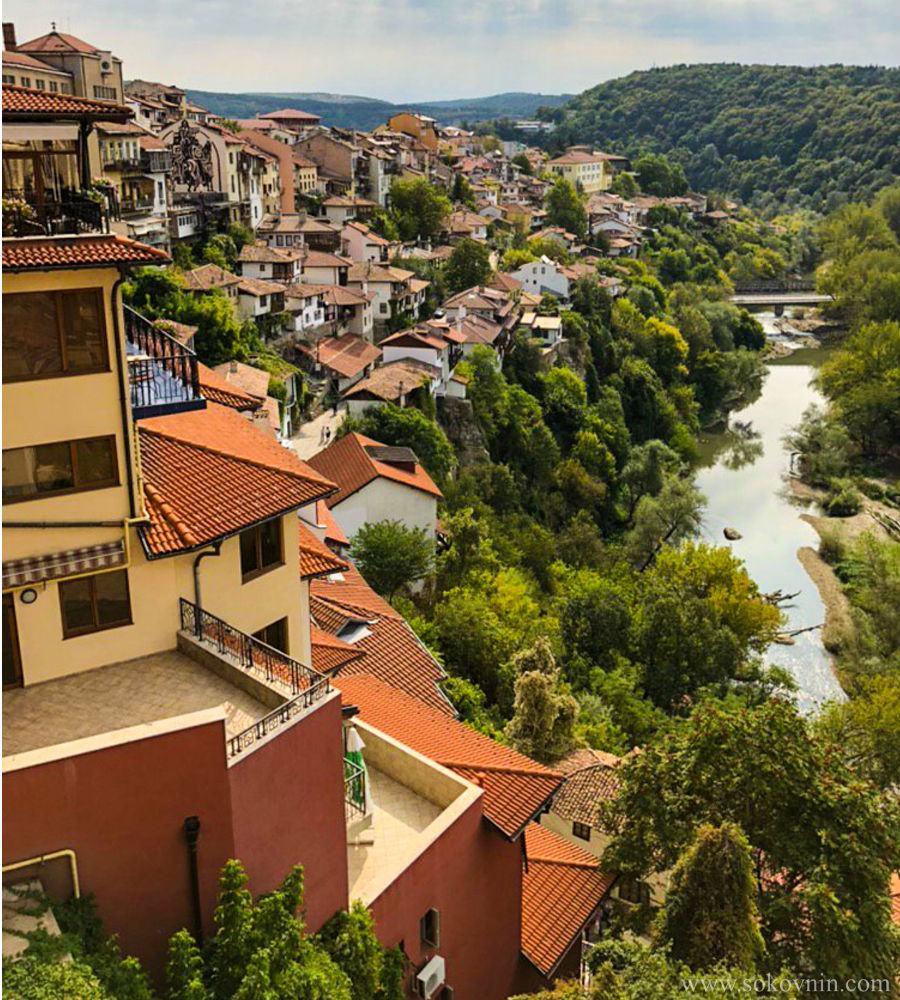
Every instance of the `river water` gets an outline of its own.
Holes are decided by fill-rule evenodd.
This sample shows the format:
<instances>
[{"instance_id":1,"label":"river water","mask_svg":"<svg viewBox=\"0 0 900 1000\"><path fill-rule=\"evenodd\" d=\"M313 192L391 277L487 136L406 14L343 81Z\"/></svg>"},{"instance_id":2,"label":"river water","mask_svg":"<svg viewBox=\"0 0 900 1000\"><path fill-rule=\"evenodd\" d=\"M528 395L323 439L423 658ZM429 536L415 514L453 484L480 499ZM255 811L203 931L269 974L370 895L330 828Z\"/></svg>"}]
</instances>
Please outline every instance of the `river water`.
<instances>
[{"instance_id":1,"label":"river water","mask_svg":"<svg viewBox=\"0 0 900 1000\"><path fill-rule=\"evenodd\" d=\"M729 546L742 561L763 592L801 593L785 607L789 630L824 623L825 609L815 585L796 556L802 546L817 548L819 539L815 530L800 517L804 512L819 513L813 504L800 502L789 495L786 478L790 461L782 436L799 422L805 409L813 403L821 403L821 396L810 382L827 351L800 347L787 357L771 362L758 399L730 415L727 430L702 436L695 482L707 499L702 535L713 544ZM773 644L767 651L766 662L789 669L798 685L797 701L802 710L814 712L824 701L845 698L834 673L830 656L823 646L820 629L797 636L793 646ZM777 337L771 312L757 314L769 337ZM743 537L731 542L723 537L724 527L736 528Z\"/></svg>"}]
</instances>

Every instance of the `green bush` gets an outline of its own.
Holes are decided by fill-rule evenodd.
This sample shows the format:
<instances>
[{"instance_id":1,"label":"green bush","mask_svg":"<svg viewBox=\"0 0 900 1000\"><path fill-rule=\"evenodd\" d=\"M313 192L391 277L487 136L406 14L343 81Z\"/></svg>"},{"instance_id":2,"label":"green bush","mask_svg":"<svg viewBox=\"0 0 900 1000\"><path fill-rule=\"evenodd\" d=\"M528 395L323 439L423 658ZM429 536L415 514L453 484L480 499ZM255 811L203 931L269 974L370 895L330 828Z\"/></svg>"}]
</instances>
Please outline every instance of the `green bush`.
<instances>
[{"instance_id":1,"label":"green bush","mask_svg":"<svg viewBox=\"0 0 900 1000\"><path fill-rule=\"evenodd\" d=\"M861 508L861 501L858 493L850 483L842 482L832 487L825 501L825 509L828 517L847 517L857 514Z\"/></svg>"}]
</instances>

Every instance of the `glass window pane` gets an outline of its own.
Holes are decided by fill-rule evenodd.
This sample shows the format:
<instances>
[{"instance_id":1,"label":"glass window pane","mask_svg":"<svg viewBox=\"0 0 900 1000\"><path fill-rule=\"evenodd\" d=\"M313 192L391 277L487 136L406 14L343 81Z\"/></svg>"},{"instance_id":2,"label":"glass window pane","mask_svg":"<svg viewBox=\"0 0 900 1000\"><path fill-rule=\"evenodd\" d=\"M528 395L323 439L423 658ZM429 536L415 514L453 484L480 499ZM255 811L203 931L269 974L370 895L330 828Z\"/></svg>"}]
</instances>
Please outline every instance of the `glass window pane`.
<instances>
[{"instance_id":1,"label":"glass window pane","mask_svg":"<svg viewBox=\"0 0 900 1000\"><path fill-rule=\"evenodd\" d=\"M33 494L35 490L34 475L34 452L32 448L4 449L2 461L3 495L4 500Z\"/></svg>"},{"instance_id":2,"label":"glass window pane","mask_svg":"<svg viewBox=\"0 0 900 1000\"><path fill-rule=\"evenodd\" d=\"M59 585L64 628L64 632L69 633L76 631L90 629L94 626L91 578L84 578L65 582Z\"/></svg>"},{"instance_id":3,"label":"glass window pane","mask_svg":"<svg viewBox=\"0 0 900 1000\"><path fill-rule=\"evenodd\" d=\"M241 565L242 575L246 576L259 568L257 558L256 537L256 533L255 529L251 529L242 533L239 537L240 543Z\"/></svg>"},{"instance_id":4,"label":"glass window pane","mask_svg":"<svg viewBox=\"0 0 900 1000\"><path fill-rule=\"evenodd\" d=\"M281 520L268 521L259 527L261 542L262 566L266 567L280 563L282 559L281 544Z\"/></svg>"},{"instance_id":5,"label":"glass window pane","mask_svg":"<svg viewBox=\"0 0 900 1000\"><path fill-rule=\"evenodd\" d=\"M78 477L78 486L84 486L96 483L107 483L116 481L116 468L114 448L114 439L108 438L83 439L75 442Z\"/></svg>"},{"instance_id":6,"label":"glass window pane","mask_svg":"<svg viewBox=\"0 0 900 1000\"><path fill-rule=\"evenodd\" d=\"M19 379L40 377L62 373L62 358L60 349L55 297L50 293L23 293L3 295L3 381L10 381Z\"/></svg>"},{"instance_id":7,"label":"glass window pane","mask_svg":"<svg viewBox=\"0 0 900 1000\"><path fill-rule=\"evenodd\" d=\"M105 367L105 349L102 319L100 315L100 299L95 290L81 290L62 294L63 333L66 349L67 370L71 372L95 370Z\"/></svg>"},{"instance_id":8,"label":"glass window pane","mask_svg":"<svg viewBox=\"0 0 900 1000\"><path fill-rule=\"evenodd\" d=\"M93 578L96 589L98 624L100 626L129 622L131 618L130 605L128 593L127 572L123 570L98 575Z\"/></svg>"},{"instance_id":9,"label":"glass window pane","mask_svg":"<svg viewBox=\"0 0 900 1000\"><path fill-rule=\"evenodd\" d=\"M35 491L39 493L73 488L75 484L71 462L71 451L68 441L34 446L34 473Z\"/></svg>"}]
</instances>

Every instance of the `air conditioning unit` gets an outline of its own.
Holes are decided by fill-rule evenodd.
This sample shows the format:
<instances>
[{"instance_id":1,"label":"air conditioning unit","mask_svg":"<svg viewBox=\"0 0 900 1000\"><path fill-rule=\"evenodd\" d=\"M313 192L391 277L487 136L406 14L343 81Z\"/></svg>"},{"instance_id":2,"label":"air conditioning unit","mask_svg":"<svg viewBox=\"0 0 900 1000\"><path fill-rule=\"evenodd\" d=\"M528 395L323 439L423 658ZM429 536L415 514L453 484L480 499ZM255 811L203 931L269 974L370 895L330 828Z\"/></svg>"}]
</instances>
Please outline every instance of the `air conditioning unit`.
<instances>
[{"instance_id":1,"label":"air conditioning unit","mask_svg":"<svg viewBox=\"0 0 900 1000\"><path fill-rule=\"evenodd\" d=\"M445 979L445 960L440 956L433 956L419 972L416 977L416 984L417 996L425 1000L434 996L444 983Z\"/></svg>"},{"instance_id":2,"label":"air conditioning unit","mask_svg":"<svg viewBox=\"0 0 900 1000\"><path fill-rule=\"evenodd\" d=\"M100 58L100 67L103 74L113 73L113 56L111 51L97 51Z\"/></svg>"}]
</instances>

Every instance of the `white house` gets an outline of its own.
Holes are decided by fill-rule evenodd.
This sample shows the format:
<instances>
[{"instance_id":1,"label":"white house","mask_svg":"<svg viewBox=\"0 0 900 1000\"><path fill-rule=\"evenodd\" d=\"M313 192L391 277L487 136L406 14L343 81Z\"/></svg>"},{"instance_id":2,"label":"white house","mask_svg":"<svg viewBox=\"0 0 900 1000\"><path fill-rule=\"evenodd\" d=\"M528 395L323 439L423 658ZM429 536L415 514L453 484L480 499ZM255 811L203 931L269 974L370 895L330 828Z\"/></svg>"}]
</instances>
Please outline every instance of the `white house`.
<instances>
[{"instance_id":1,"label":"white house","mask_svg":"<svg viewBox=\"0 0 900 1000\"><path fill-rule=\"evenodd\" d=\"M309 459L309 463L315 470L338 486L337 492L325 500L336 523L351 541L362 525L385 520L398 520L407 528L422 528L430 539L434 537L438 500L442 498L441 492L422 467L410 448L387 446L357 433L350 433Z\"/></svg>"},{"instance_id":2,"label":"white house","mask_svg":"<svg viewBox=\"0 0 900 1000\"><path fill-rule=\"evenodd\" d=\"M442 394L445 389L456 361L460 353L458 349L438 333L414 328L398 332L380 342L385 363L409 358L420 361L440 370L441 385L438 394Z\"/></svg>"},{"instance_id":3,"label":"white house","mask_svg":"<svg viewBox=\"0 0 900 1000\"><path fill-rule=\"evenodd\" d=\"M570 281L564 272L563 267L546 256L542 256L539 260L528 262L512 273L514 278L522 284L524 290L538 295L551 294L560 299L568 300L570 293Z\"/></svg>"},{"instance_id":4,"label":"white house","mask_svg":"<svg viewBox=\"0 0 900 1000\"><path fill-rule=\"evenodd\" d=\"M310 285L300 282L286 285L284 297L284 311L290 318L286 320L285 328L293 332L302 333L323 325L326 321L326 287L318 285Z\"/></svg>"},{"instance_id":5,"label":"white house","mask_svg":"<svg viewBox=\"0 0 900 1000\"><path fill-rule=\"evenodd\" d=\"M390 242L360 222L354 221L347 221L342 230L342 241L345 253L356 262L367 262L384 263L388 260L390 248Z\"/></svg>"}]
</instances>

